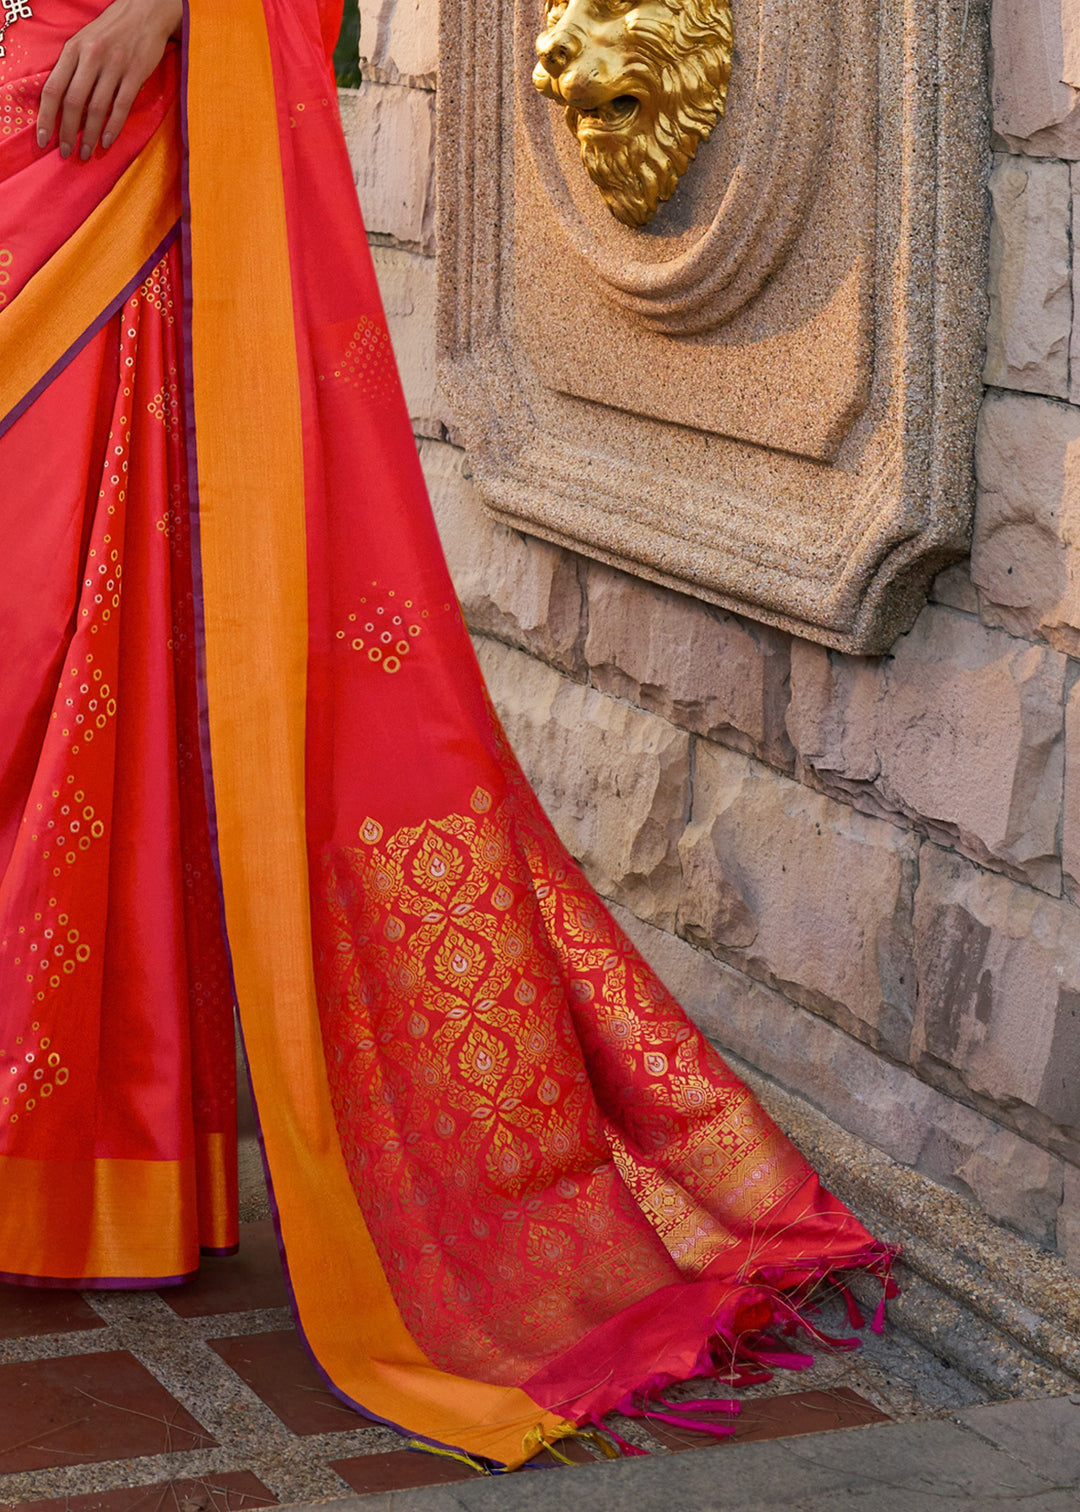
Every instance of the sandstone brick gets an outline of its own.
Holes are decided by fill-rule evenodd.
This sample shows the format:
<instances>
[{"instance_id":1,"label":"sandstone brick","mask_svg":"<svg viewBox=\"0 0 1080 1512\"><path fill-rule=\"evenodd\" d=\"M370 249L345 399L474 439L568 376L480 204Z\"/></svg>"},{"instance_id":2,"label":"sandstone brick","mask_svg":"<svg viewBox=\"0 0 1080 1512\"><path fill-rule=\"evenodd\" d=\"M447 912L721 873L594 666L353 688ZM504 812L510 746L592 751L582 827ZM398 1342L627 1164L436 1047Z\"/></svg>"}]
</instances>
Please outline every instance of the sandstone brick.
<instances>
[{"instance_id":1,"label":"sandstone brick","mask_svg":"<svg viewBox=\"0 0 1080 1512\"><path fill-rule=\"evenodd\" d=\"M970 1197L996 1221L1008 1223L1039 1243L1052 1242L1062 1191L1062 1162L1017 1134L917 1079L909 1070L885 1059L830 1023L795 1005L778 993L670 935L649 926L617 908L617 918L690 1015L722 1050L730 1050L827 1114L842 1127L901 1162Z\"/></svg>"},{"instance_id":2,"label":"sandstone brick","mask_svg":"<svg viewBox=\"0 0 1080 1512\"><path fill-rule=\"evenodd\" d=\"M1077 71L1080 25L1073 0L993 0L990 29L993 49L992 99L994 127L1014 151L1049 157L1080 158L1080 78Z\"/></svg>"},{"instance_id":3,"label":"sandstone brick","mask_svg":"<svg viewBox=\"0 0 1080 1512\"><path fill-rule=\"evenodd\" d=\"M569 679L521 652L480 637L477 651L495 703L514 748L560 836L602 895L625 902L634 912L665 927L674 923L680 882L677 847L689 801L690 737L657 717L632 708Z\"/></svg>"},{"instance_id":4,"label":"sandstone brick","mask_svg":"<svg viewBox=\"0 0 1080 1512\"><path fill-rule=\"evenodd\" d=\"M917 1064L975 1099L983 1108L1000 1110L1001 1119L1048 1147L1074 1159L1080 1150L1080 913L1068 902L1051 899L1007 878L984 871L958 856L928 843L922 849L915 912L915 944L919 989L912 1051Z\"/></svg>"},{"instance_id":5,"label":"sandstone brick","mask_svg":"<svg viewBox=\"0 0 1080 1512\"><path fill-rule=\"evenodd\" d=\"M1080 902L1080 678L1073 685L1069 694L1066 713L1066 748L1062 840L1062 863L1066 890L1074 902Z\"/></svg>"},{"instance_id":6,"label":"sandstone brick","mask_svg":"<svg viewBox=\"0 0 1080 1512\"><path fill-rule=\"evenodd\" d=\"M879 706L884 690L884 671L880 659L835 654L814 643L795 640L791 650L791 697L786 726L799 756L816 771L835 774L855 782L872 782L881 774L881 760L877 744Z\"/></svg>"},{"instance_id":7,"label":"sandstone brick","mask_svg":"<svg viewBox=\"0 0 1080 1512\"><path fill-rule=\"evenodd\" d=\"M396 248L373 246L371 252L413 428L418 435L440 437L449 411L437 381L434 341L435 280L434 259Z\"/></svg>"},{"instance_id":8,"label":"sandstone brick","mask_svg":"<svg viewBox=\"0 0 1080 1512\"><path fill-rule=\"evenodd\" d=\"M1080 1275L1080 1169L1073 1165L1066 1165L1064 1169L1064 1185L1063 1198L1057 1224L1057 1248L1074 1274Z\"/></svg>"},{"instance_id":9,"label":"sandstone brick","mask_svg":"<svg viewBox=\"0 0 1080 1512\"><path fill-rule=\"evenodd\" d=\"M509 641L581 677L583 670L580 645L584 622L584 597L579 579L576 557L563 549L508 529L494 520L484 508L469 475L464 453L446 443L422 441L420 452L443 546L469 628Z\"/></svg>"},{"instance_id":10,"label":"sandstone brick","mask_svg":"<svg viewBox=\"0 0 1080 1512\"><path fill-rule=\"evenodd\" d=\"M1054 1246L1063 1185L1064 1162L1044 1149L951 1098L932 1096L928 1100L929 1128L915 1167L922 1173L971 1197L990 1216L1049 1246Z\"/></svg>"},{"instance_id":11,"label":"sandstone brick","mask_svg":"<svg viewBox=\"0 0 1080 1512\"><path fill-rule=\"evenodd\" d=\"M1070 346L1070 399L1073 404L1080 404L1080 257L1074 250L1072 265L1072 326ZM1074 241L1080 234L1080 164L1074 163L1070 165L1070 183L1072 206L1072 233Z\"/></svg>"},{"instance_id":12,"label":"sandstone brick","mask_svg":"<svg viewBox=\"0 0 1080 1512\"><path fill-rule=\"evenodd\" d=\"M824 779L852 789L862 784L876 806L908 816L979 861L1003 866L1049 891L1060 892L1061 875L1057 836L1063 782L1063 706L1066 661L1057 651L1025 642L940 606L928 605L888 658L852 658L797 644L792 652L792 700L788 728L801 759Z\"/></svg>"},{"instance_id":13,"label":"sandstone brick","mask_svg":"<svg viewBox=\"0 0 1080 1512\"><path fill-rule=\"evenodd\" d=\"M984 379L990 385L1066 398L1069 390L1069 349L1072 319L1070 244L1071 199L1068 164L1000 156L989 179L993 208L990 249L990 311Z\"/></svg>"},{"instance_id":14,"label":"sandstone brick","mask_svg":"<svg viewBox=\"0 0 1080 1512\"><path fill-rule=\"evenodd\" d=\"M1025 637L1043 636L1060 651L1075 655L1080 651L1080 409L1039 399L997 394L986 398L980 418L976 449L978 492L972 559L972 577L979 590L983 620Z\"/></svg>"},{"instance_id":15,"label":"sandstone brick","mask_svg":"<svg viewBox=\"0 0 1080 1512\"><path fill-rule=\"evenodd\" d=\"M685 882L678 923L679 933L899 1057L906 1056L914 1007L914 979L910 931L917 842L910 832L860 813L785 778L743 754L698 743L690 822L679 844Z\"/></svg>"},{"instance_id":16,"label":"sandstone brick","mask_svg":"<svg viewBox=\"0 0 1080 1512\"><path fill-rule=\"evenodd\" d=\"M431 89L435 86L438 63L438 7L425 0L360 0L362 65L365 77Z\"/></svg>"},{"instance_id":17,"label":"sandstone brick","mask_svg":"<svg viewBox=\"0 0 1080 1512\"><path fill-rule=\"evenodd\" d=\"M434 95L422 90L368 80L356 91L342 92L342 119L367 232L392 237L397 241L428 252L434 252L434 154L435 124Z\"/></svg>"},{"instance_id":18,"label":"sandstone brick","mask_svg":"<svg viewBox=\"0 0 1080 1512\"><path fill-rule=\"evenodd\" d=\"M683 727L757 754L777 764L790 766L792 753L784 724L789 678L789 636L593 562L588 569L588 633L584 652L593 684L616 697L623 697Z\"/></svg>"}]
</instances>

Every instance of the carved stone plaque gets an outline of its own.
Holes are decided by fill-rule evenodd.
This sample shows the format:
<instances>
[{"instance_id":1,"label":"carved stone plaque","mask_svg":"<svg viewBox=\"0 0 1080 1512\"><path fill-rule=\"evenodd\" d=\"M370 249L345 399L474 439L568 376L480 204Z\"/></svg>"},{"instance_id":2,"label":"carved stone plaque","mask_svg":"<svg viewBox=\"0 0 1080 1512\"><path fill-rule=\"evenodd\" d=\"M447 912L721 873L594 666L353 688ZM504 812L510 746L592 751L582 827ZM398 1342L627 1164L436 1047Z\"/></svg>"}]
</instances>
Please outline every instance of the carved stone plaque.
<instances>
[{"instance_id":1,"label":"carved stone plaque","mask_svg":"<svg viewBox=\"0 0 1080 1512\"><path fill-rule=\"evenodd\" d=\"M966 549L972 503L971 446L979 397L985 282L984 6L968 0L733 0L734 53L724 115L647 225L629 227L613 217L586 171L561 107L533 87L537 36L550 22L542 0L442 0L439 90L439 343L442 374L487 505L506 522L683 591L851 652L883 651L916 615L931 575Z\"/></svg>"}]
</instances>

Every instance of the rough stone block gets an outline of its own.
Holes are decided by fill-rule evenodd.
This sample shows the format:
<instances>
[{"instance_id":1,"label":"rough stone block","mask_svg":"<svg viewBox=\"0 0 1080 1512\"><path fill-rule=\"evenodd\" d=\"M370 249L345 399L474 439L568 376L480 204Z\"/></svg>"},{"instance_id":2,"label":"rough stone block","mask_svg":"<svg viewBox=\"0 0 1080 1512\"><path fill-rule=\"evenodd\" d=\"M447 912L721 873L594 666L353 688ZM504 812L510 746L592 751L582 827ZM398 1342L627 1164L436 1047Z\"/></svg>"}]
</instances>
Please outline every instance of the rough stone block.
<instances>
[{"instance_id":1,"label":"rough stone block","mask_svg":"<svg viewBox=\"0 0 1080 1512\"><path fill-rule=\"evenodd\" d=\"M1012 1131L938 1091L826 1021L797 1006L778 993L670 935L649 926L617 908L617 918L699 1027L723 1049L730 1050L827 1114L843 1128L909 1166L973 1199L987 1214L1042 1243L1052 1242L1062 1191L1062 1163Z\"/></svg>"},{"instance_id":2,"label":"rough stone block","mask_svg":"<svg viewBox=\"0 0 1080 1512\"><path fill-rule=\"evenodd\" d=\"M477 654L512 745L561 838L602 895L622 901L637 914L668 928L673 924L681 881L677 848L689 801L690 737L661 720L568 679L519 651L480 637Z\"/></svg>"},{"instance_id":3,"label":"rough stone block","mask_svg":"<svg viewBox=\"0 0 1080 1512\"><path fill-rule=\"evenodd\" d=\"M1080 678L1073 685L1069 693L1066 712L1066 749L1062 839L1062 861L1065 887L1068 894L1074 902L1080 902Z\"/></svg>"},{"instance_id":4,"label":"rough stone block","mask_svg":"<svg viewBox=\"0 0 1080 1512\"><path fill-rule=\"evenodd\" d=\"M972 555L972 577L979 590L983 620L1024 637L1042 636L1065 654L1080 654L1080 410L1045 400L1008 395L988 395L980 418L976 450L978 497Z\"/></svg>"},{"instance_id":5,"label":"rough stone block","mask_svg":"<svg viewBox=\"0 0 1080 1512\"><path fill-rule=\"evenodd\" d=\"M990 311L984 379L990 385L1066 398L1069 391L1069 350L1072 321L1070 234L1071 206L1069 165L1000 155L989 180L993 207L990 248Z\"/></svg>"},{"instance_id":6,"label":"rough stone block","mask_svg":"<svg viewBox=\"0 0 1080 1512\"><path fill-rule=\"evenodd\" d=\"M438 7L423 0L360 0L362 69L364 77L430 89L435 87L438 64Z\"/></svg>"},{"instance_id":7,"label":"rough stone block","mask_svg":"<svg viewBox=\"0 0 1080 1512\"><path fill-rule=\"evenodd\" d=\"M1063 1198L1057 1224L1057 1247L1071 1270L1080 1276L1080 1168L1067 1163L1064 1168L1064 1181Z\"/></svg>"},{"instance_id":8,"label":"rough stone block","mask_svg":"<svg viewBox=\"0 0 1080 1512\"><path fill-rule=\"evenodd\" d=\"M801 759L826 782L835 779L839 786L864 784L877 805L908 816L981 862L1001 866L1056 894L1062 883L1057 841L1063 778L1063 707L1066 661L1058 652L1020 640L942 607L930 604L887 659L860 659L796 645L792 653L792 702L787 726Z\"/></svg>"},{"instance_id":9,"label":"rough stone block","mask_svg":"<svg viewBox=\"0 0 1080 1512\"><path fill-rule=\"evenodd\" d=\"M596 563L589 566L587 584L589 628L584 653L594 685L614 696L622 697L689 730L757 754L777 765L790 766L792 754L784 723L788 694L790 637Z\"/></svg>"},{"instance_id":10,"label":"rough stone block","mask_svg":"<svg viewBox=\"0 0 1080 1512\"><path fill-rule=\"evenodd\" d=\"M434 97L431 92L369 80L356 91L342 92L342 120L367 231L428 252L434 252L434 157L435 123Z\"/></svg>"},{"instance_id":11,"label":"rough stone block","mask_svg":"<svg viewBox=\"0 0 1080 1512\"><path fill-rule=\"evenodd\" d=\"M1080 256L1074 253L1072 265L1072 302L1073 316L1070 349L1070 399L1073 404L1080 404ZM1080 164L1073 163L1070 167L1070 182L1072 201L1072 217L1073 239L1080 235Z\"/></svg>"},{"instance_id":12,"label":"rough stone block","mask_svg":"<svg viewBox=\"0 0 1080 1512\"><path fill-rule=\"evenodd\" d=\"M440 437L447 418L447 407L437 381L433 335L435 288L434 259L395 248L375 246L371 250L412 425L417 435Z\"/></svg>"},{"instance_id":13,"label":"rough stone block","mask_svg":"<svg viewBox=\"0 0 1080 1512\"><path fill-rule=\"evenodd\" d=\"M920 854L920 877L915 906L915 950L918 972L918 1007L911 1047L916 1064L1045 1146L1075 1160L1080 1152L1080 913L1070 903L1046 897L1007 878L985 872L956 855L927 843Z\"/></svg>"},{"instance_id":14,"label":"rough stone block","mask_svg":"<svg viewBox=\"0 0 1080 1512\"><path fill-rule=\"evenodd\" d=\"M455 447L436 441L423 441L419 450L442 542L467 623L473 631L486 633L524 648L582 678L581 643L584 621L584 597L573 553L499 525L484 508L469 475L464 454Z\"/></svg>"},{"instance_id":15,"label":"rough stone block","mask_svg":"<svg viewBox=\"0 0 1080 1512\"><path fill-rule=\"evenodd\" d=\"M838 655L810 642L795 640L791 649L791 698L787 718L787 730L801 759L816 771L836 775L852 782L872 782L881 774L881 759L877 744L878 708L884 692L884 669L879 659Z\"/></svg>"},{"instance_id":16,"label":"rough stone block","mask_svg":"<svg viewBox=\"0 0 1080 1512\"><path fill-rule=\"evenodd\" d=\"M685 883L678 924L679 933L897 1056L906 1056L914 1007L914 979L910 927L917 844L910 832L860 813L785 778L744 755L701 743L697 746L691 819L679 845Z\"/></svg>"},{"instance_id":17,"label":"rough stone block","mask_svg":"<svg viewBox=\"0 0 1080 1512\"><path fill-rule=\"evenodd\" d=\"M1080 20L1073 0L994 0L991 17L993 57L992 95L994 128L1013 150L1041 157L1080 158Z\"/></svg>"}]
</instances>

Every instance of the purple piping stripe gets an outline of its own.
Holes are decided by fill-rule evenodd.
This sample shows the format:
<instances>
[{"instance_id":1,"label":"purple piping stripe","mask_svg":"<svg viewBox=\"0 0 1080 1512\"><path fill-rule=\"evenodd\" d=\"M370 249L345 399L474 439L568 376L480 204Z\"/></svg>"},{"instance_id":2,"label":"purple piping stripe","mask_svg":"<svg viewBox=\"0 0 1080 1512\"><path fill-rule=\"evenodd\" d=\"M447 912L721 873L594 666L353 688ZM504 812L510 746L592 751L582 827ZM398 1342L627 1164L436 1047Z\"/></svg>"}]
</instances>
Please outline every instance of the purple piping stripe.
<instances>
[{"instance_id":1,"label":"purple piping stripe","mask_svg":"<svg viewBox=\"0 0 1080 1512\"><path fill-rule=\"evenodd\" d=\"M149 1290L182 1285L194 1279L198 1273L198 1269L185 1273L157 1278L91 1277L63 1278L43 1277L0 1271L0 1282L27 1287L34 1287L42 1289L87 1290Z\"/></svg>"},{"instance_id":2,"label":"purple piping stripe","mask_svg":"<svg viewBox=\"0 0 1080 1512\"><path fill-rule=\"evenodd\" d=\"M107 306L104 310L9 412L0 419L0 437L12 426L68 364L81 352L145 279L177 237L180 228L178 222L165 236L133 278Z\"/></svg>"}]
</instances>

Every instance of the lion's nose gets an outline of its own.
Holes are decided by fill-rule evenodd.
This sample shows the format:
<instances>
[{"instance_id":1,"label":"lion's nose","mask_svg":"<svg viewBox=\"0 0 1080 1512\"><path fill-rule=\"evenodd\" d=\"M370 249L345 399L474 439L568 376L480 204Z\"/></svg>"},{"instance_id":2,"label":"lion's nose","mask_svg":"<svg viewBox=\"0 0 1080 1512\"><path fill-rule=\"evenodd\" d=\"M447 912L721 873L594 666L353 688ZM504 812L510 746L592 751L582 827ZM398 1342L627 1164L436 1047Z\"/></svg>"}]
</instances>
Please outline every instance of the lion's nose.
<instances>
[{"instance_id":1,"label":"lion's nose","mask_svg":"<svg viewBox=\"0 0 1080 1512\"><path fill-rule=\"evenodd\" d=\"M581 42L574 33L556 31L540 37L537 42L537 51L541 62L548 73L553 77L558 77L581 52Z\"/></svg>"}]
</instances>

